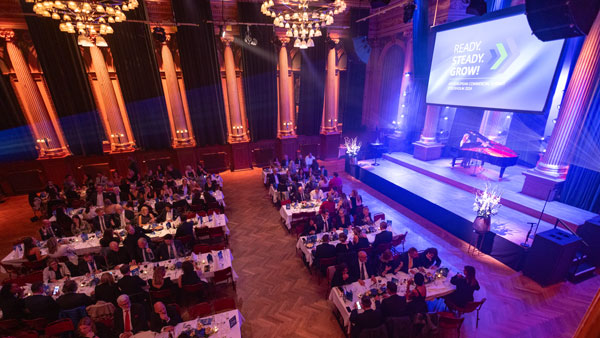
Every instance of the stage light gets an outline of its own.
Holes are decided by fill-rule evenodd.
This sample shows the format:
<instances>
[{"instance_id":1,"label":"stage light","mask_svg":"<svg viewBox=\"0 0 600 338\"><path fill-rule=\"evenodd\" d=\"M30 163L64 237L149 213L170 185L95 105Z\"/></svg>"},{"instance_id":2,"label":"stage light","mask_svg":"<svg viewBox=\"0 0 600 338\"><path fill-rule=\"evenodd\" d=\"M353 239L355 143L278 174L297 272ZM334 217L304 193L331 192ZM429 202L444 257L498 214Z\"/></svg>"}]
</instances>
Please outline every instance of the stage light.
<instances>
[{"instance_id":1,"label":"stage light","mask_svg":"<svg viewBox=\"0 0 600 338\"><path fill-rule=\"evenodd\" d=\"M404 118L404 115L403 114L399 117Z\"/></svg>"},{"instance_id":2,"label":"stage light","mask_svg":"<svg viewBox=\"0 0 600 338\"><path fill-rule=\"evenodd\" d=\"M405 75L405 77L410 77L411 73L412 72L407 72L403 75Z\"/></svg>"},{"instance_id":3,"label":"stage light","mask_svg":"<svg viewBox=\"0 0 600 338\"><path fill-rule=\"evenodd\" d=\"M507 118L505 119L510 119L512 117L509 115L505 117Z\"/></svg>"},{"instance_id":4,"label":"stage light","mask_svg":"<svg viewBox=\"0 0 600 338\"><path fill-rule=\"evenodd\" d=\"M444 118L444 120L448 120L448 116L444 116L443 120Z\"/></svg>"},{"instance_id":5,"label":"stage light","mask_svg":"<svg viewBox=\"0 0 600 338\"><path fill-rule=\"evenodd\" d=\"M553 119L552 123L553 121L554 125L557 121L557 119Z\"/></svg>"}]
</instances>

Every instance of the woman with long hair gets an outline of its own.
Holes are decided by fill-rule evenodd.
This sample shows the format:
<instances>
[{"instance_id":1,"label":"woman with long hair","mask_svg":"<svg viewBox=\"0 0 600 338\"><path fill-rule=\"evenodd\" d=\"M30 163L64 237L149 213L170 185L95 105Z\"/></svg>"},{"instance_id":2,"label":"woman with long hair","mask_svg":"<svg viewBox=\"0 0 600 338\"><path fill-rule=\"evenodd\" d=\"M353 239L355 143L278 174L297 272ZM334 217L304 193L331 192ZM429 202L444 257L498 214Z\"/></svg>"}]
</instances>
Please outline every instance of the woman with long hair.
<instances>
[{"instance_id":1,"label":"woman with long hair","mask_svg":"<svg viewBox=\"0 0 600 338\"><path fill-rule=\"evenodd\" d=\"M451 278L451 284L456 285L456 290L452 293L445 297L447 305L449 303L460 307L464 307L468 302L474 301L473 293L481 288L476 278L476 271L474 267L469 265L465 266L463 271L464 275L459 273Z\"/></svg>"},{"instance_id":2,"label":"woman with long hair","mask_svg":"<svg viewBox=\"0 0 600 338\"><path fill-rule=\"evenodd\" d=\"M118 297L121 293L116 283L112 274L108 272L106 272L101 275L100 279L100 283L95 287L94 292L94 299L97 301L102 301L109 302L115 304Z\"/></svg>"},{"instance_id":3,"label":"woman with long hair","mask_svg":"<svg viewBox=\"0 0 600 338\"><path fill-rule=\"evenodd\" d=\"M47 241L46 245L48 249L48 257L53 258L59 259L61 257L67 257L73 268L78 264L78 257L72 249L68 245L64 245L60 244L56 238L52 237Z\"/></svg>"},{"instance_id":4,"label":"woman with long hair","mask_svg":"<svg viewBox=\"0 0 600 338\"><path fill-rule=\"evenodd\" d=\"M90 233L91 231L91 227L89 223L84 220L83 221L79 215L74 215L72 218L73 222L71 226L71 231L74 236L78 236L82 233Z\"/></svg>"},{"instance_id":5,"label":"woman with long hair","mask_svg":"<svg viewBox=\"0 0 600 338\"><path fill-rule=\"evenodd\" d=\"M424 275L420 273L416 273L414 276L414 280L409 280L407 284L406 295L406 300L408 303L408 307L409 313L413 315L419 313L427 313L428 311L427 303L426 302L427 290L424 284ZM413 290L410 290L410 286L414 283L415 286Z\"/></svg>"},{"instance_id":6,"label":"woman with long hair","mask_svg":"<svg viewBox=\"0 0 600 338\"><path fill-rule=\"evenodd\" d=\"M27 237L23 239L24 251L24 257L29 261L37 261L41 260L45 258L42 254L40 249L36 244L33 238L31 237Z\"/></svg>"}]
</instances>

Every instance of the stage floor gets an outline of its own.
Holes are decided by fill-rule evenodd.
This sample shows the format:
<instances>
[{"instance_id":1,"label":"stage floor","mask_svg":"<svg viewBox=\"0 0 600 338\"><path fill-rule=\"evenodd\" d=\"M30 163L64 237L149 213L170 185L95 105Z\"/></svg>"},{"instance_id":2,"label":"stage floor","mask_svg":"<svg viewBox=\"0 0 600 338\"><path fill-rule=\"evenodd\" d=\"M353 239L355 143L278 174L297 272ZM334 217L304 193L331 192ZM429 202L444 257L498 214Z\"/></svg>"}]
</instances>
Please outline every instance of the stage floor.
<instances>
[{"instance_id":1,"label":"stage floor","mask_svg":"<svg viewBox=\"0 0 600 338\"><path fill-rule=\"evenodd\" d=\"M413 170L384 158L378 160L379 166L371 166L372 160L358 161L361 168L403 189L455 214L455 215L470 221L474 220L476 215L473 210L474 194L470 192ZM491 231L503 238L518 245L524 241L529 229L527 222L537 222L538 218L523 213L503 205L498 214L492 217ZM541 220L538 230L540 232L552 229L554 225ZM439 160L439 170L443 170L442 163L449 164L449 159ZM458 175L461 170L448 168L449 174ZM469 174L462 173L469 178ZM529 243L533 237L532 232ZM486 184L482 181L481 185Z\"/></svg>"},{"instance_id":2,"label":"stage floor","mask_svg":"<svg viewBox=\"0 0 600 338\"><path fill-rule=\"evenodd\" d=\"M544 201L520 193L525 179L523 174L528 168L521 166L512 166L506 168L503 178L499 178L499 167L487 163L481 168L461 168L459 159L453 169L451 165L452 159L445 158L429 161L423 161L416 159L410 154L399 152L385 154L383 158L429 177L471 193L485 188L486 183L499 186L501 190L504 205L533 217L537 220L544 205ZM598 215L557 201L550 201L546 207L543 220L554 224L557 218L563 220L575 230L577 226L582 225L586 221Z\"/></svg>"}]
</instances>

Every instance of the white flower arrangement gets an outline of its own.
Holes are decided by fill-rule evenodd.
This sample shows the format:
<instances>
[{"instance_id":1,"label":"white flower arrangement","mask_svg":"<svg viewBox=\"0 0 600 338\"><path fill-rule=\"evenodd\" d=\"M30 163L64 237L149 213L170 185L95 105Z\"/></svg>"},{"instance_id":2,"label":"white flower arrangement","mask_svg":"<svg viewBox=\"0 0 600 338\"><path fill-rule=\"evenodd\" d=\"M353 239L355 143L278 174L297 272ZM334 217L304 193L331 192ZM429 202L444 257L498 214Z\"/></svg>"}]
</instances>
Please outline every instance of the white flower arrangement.
<instances>
[{"instance_id":1,"label":"white flower arrangement","mask_svg":"<svg viewBox=\"0 0 600 338\"><path fill-rule=\"evenodd\" d=\"M345 142L346 152L349 156L353 157L358 155L359 152L362 145L362 143L358 140L357 136L353 138L345 137Z\"/></svg>"},{"instance_id":2,"label":"white flower arrangement","mask_svg":"<svg viewBox=\"0 0 600 338\"><path fill-rule=\"evenodd\" d=\"M500 206L501 194L498 190L497 186L492 188L489 184L486 184L485 190L477 193L475 197L475 201L473 205L473 211L477 211L477 216L482 217L489 217L498 213Z\"/></svg>"}]
</instances>

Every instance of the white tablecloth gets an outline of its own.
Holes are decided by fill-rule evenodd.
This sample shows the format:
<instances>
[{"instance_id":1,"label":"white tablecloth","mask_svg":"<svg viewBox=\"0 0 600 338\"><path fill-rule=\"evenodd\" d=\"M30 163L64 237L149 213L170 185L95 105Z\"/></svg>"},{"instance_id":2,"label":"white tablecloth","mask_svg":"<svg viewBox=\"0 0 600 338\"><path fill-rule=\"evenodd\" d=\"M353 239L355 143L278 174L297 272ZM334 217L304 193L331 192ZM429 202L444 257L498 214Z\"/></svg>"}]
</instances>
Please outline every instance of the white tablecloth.
<instances>
[{"instance_id":1,"label":"white tablecloth","mask_svg":"<svg viewBox=\"0 0 600 338\"><path fill-rule=\"evenodd\" d=\"M192 260L196 262L196 270L200 272L200 276L204 281L208 281L213 277L215 271L222 270L232 266L232 262L233 258L229 249L224 249L222 252L223 259L219 259L218 255L219 251L213 251L209 253L195 255L193 254L184 258L141 264L139 266L139 277L145 280L152 279L153 275L153 270L156 265L165 266L167 269L165 277L169 277L172 281L176 283L183 270L175 268L175 263L178 261L182 262L186 260ZM91 276L79 276L71 278L78 282L78 292L83 293L90 296L96 287L91 285L90 286ZM61 291L65 278L55 283L48 283L51 291L55 286L59 286ZM123 276L118 269L110 270L115 279L119 279ZM25 285L25 295L30 294L30 285ZM214 262L208 263L208 254L212 256ZM237 280L238 276L232 269L234 280ZM101 272L96 277L100 279ZM207 265L209 267L208 271L205 271Z\"/></svg>"},{"instance_id":2,"label":"white tablecloth","mask_svg":"<svg viewBox=\"0 0 600 338\"><path fill-rule=\"evenodd\" d=\"M280 214L286 225L288 229L291 229L292 215L295 214L303 212L308 212L313 213L316 215L318 213L321 203L319 202L311 202L316 204L312 207L307 208L303 208L291 206L288 210L285 205L280 208Z\"/></svg>"},{"instance_id":3,"label":"white tablecloth","mask_svg":"<svg viewBox=\"0 0 600 338\"><path fill-rule=\"evenodd\" d=\"M350 313L347 308L354 309L356 303L364 293L373 288L371 280L365 280L365 286L361 286L358 282L343 286L344 292L352 291L353 295L352 301L348 301L338 287L333 287L329 295L329 299L339 311L345 327L349 330L349 321ZM432 300L449 294L455 290L455 286L449 283L451 274L449 271L448 277L442 277L429 284L425 284L427 291L427 296L426 300ZM377 277L378 285L384 285L394 277L399 281L398 288L398 295L404 296L406 291L406 280L412 278L412 276L403 272L399 272L396 274L389 274L384 277ZM410 289L414 289L413 285ZM434 271L429 270L433 273Z\"/></svg>"},{"instance_id":4,"label":"white tablecloth","mask_svg":"<svg viewBox=\"0 0 600 338\"><path fill-rule=\"evenodd\" d=\"M199 320L201 322L210 319L211 321L210 325L203 325L204 327L209 326L218 328L218 331L209 336L213 338L241 338L241 329L244 319L239 311L237 309L201 318L194 319L186 322L183 322L175 326L172 336L177 337L183 332L197 329ZM134 337L142 338L147 337L166 338L170 337L168 332L158 333L154 335L147 332L136 334ZM231 319L235 317L235 321Z\"/></svg>"},{"instance_id":5,"label":"white tablecloth","mask_svg":"<svg viewBox=\"0 0 600 338\"><path fill-rule=\"evenodd\" d=\"M297 240L296 248L300 250L303 254L307 262L312 265L314 258L312 254L312 250L316 248L320 243L322 236L326 233L320 233L316 235L318 240L313 247L309 248L307 246L306 240L307 236L302 236ZM377 234L381 232L378 227L376 227L377 231L367 234L367 238L371 244L373 243ZM354 237L354 233L349 229L348 234L348 242L351 242ZM339 243L339 239L335 241L330 241L329 243L335 246ZM343 231L335 231L339 234L343 233ZM399 234L393 233L393 236L397 236Z\"/></svg>"}]
</instances>

